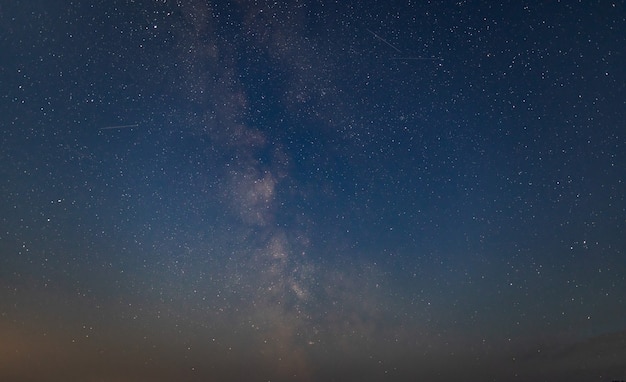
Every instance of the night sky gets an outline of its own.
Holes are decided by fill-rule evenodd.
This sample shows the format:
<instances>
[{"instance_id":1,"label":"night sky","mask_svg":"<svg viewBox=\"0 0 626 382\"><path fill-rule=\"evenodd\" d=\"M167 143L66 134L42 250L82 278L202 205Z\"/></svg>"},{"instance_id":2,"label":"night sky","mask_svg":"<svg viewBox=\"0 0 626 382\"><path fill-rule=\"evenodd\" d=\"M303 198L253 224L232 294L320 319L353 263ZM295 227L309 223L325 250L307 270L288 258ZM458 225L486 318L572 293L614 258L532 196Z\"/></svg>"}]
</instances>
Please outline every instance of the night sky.
<instances>
[{"instance_id":1,"label":"night sky","mask_svg":"<svg viewBox=\"0 0 626 382\"><path fill-rule=\"evenodd\" d=\"M626 6L623 1L506 2L348 1L121 1L13 0L0 3L0 381L44 381L126 382L135 381L533 381L609 381L626 379Z\"/></svg>"}]
</instances>

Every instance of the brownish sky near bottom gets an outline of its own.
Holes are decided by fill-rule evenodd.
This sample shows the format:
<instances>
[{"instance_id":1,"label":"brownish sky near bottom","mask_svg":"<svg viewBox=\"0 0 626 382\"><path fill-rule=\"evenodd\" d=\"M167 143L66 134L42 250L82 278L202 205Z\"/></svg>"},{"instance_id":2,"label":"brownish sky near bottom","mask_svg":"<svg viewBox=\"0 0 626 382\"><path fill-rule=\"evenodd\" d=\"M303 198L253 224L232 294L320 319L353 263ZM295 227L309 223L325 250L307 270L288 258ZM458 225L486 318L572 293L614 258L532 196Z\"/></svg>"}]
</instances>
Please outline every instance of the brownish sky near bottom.
<instances>
[{"instance_id":1,"label":"brownish sky near bottom","mask_svg":"<svg viewBox=\"0 0 626 382\"><path fill-rule=\"evenodd\" d=\"M602 378L609 380L626 378L626 366L621 366L621 360L626 359L626 333L614 333L560 348L544 348L543 352L527 352L515 357L508 355L495 355L489 358L473 356L469 354L445 355L396 354L385 359L368 358L360 354L342 354L320 347L300 348L289 343L294 341L290 332L276 334L285 344L264 352L245 347L243 343L237 348L228 349L209 343L196 342L186 349L174 339L148 343L132 336L113 338L81 338L73 342L61 332L41 334L41 330L2 322L0 328L0 380L22 382L47 380L52 382L72 380L90 382L161 381L181 380L192 381L252 380L293 381L346 380L376 381L381 380L406 381L424 378L434 381L444 381L456 378L511 378L521 381L547 379L581 381Z\"/></svg>"}]
</instances>

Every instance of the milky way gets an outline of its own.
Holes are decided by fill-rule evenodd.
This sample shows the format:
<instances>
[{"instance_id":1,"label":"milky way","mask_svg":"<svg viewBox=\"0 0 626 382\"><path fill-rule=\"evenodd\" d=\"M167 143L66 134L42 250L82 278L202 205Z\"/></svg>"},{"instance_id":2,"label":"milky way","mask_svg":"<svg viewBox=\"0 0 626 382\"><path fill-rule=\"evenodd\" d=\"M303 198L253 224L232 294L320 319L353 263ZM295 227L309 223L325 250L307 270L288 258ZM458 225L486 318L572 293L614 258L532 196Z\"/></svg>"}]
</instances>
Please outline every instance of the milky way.
<instances>
[{"instance_id":1,"label":"milky way","mask_svg":"<svg viewBox=\"0 0 626 382\"><path fill-rule=\"evenodd\" d=\"M429 4L262 2L157 1L138 4L112 0L78 5L58 0L35 5L16 2L0 6L0 82L5 90L0 100L0 192L0 380L169 381L257 380L261 381L394 380L625 380L626 274L624 229L626 218L625 96L625 13L623 4L507 4L486 6L465 2Z\"/></svg>"}]
</instances>

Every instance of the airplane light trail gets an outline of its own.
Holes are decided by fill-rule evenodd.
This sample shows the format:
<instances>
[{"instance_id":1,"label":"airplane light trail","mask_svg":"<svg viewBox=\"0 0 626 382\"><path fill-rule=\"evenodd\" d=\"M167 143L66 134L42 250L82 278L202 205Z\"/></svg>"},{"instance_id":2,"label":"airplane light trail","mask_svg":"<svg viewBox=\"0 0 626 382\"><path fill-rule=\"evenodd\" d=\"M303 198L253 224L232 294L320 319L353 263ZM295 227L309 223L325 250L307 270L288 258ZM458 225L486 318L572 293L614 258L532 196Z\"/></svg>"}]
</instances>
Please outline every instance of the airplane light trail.
<instances>
[{"instance_id":1,"label":"airplane light trail","mask_svg":"<svg viewBox=\"0 0 626 382\"><path fill-rule=\"evenodd\" d=\"M389 59L392 60L437 60L441 61L443 60L442 58L434 57L393 57Z\"/></svg>"},{"instance_id":2,"label":"airplane light trail","mask_svg":"<svg viewBox=\"0 0 626 382\"><path fill-rule=\"evenodd\" d=\"M98 130L105 130L120 129L136 127L139 125L137 124L131 124L127 125L120 125L103 127Z\"/></svg>"},{"instance_id":3,"label":"airplane light trail","mask_svg":"<svg viewBox=\"0 0 626 382\"><path fill-rule=\"evenodd\" d=\"M376 38L383 42L399 53L403 53L400 50L383 38L372 31L368 29L365 29L369 32Z\"/></svg>"}]
</instances>

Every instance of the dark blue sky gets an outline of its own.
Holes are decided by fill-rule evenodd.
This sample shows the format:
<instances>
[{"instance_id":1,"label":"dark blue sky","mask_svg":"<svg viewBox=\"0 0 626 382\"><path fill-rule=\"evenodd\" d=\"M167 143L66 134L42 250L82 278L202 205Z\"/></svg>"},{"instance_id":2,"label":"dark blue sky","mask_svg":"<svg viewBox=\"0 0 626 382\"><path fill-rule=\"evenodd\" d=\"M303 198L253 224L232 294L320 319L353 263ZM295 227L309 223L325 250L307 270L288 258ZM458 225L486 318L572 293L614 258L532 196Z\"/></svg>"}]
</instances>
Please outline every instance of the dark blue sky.
<instances>
[{"instance_id":1,"label":"dark blue sky","mask_svg":"<svg viewBox=\"0 0 626 382\"><path fill-rule=\"evenodd\" d=\"M256 380L260 381L393 380L601 380L626 379L623 360L626 355L626 78L626 11L623 2L550 3L528 2L322 2L95 1L87 2L53 1L8 1L0 7L0 249L0 380L52 380Z\"/></svg>"}]
</instances>

